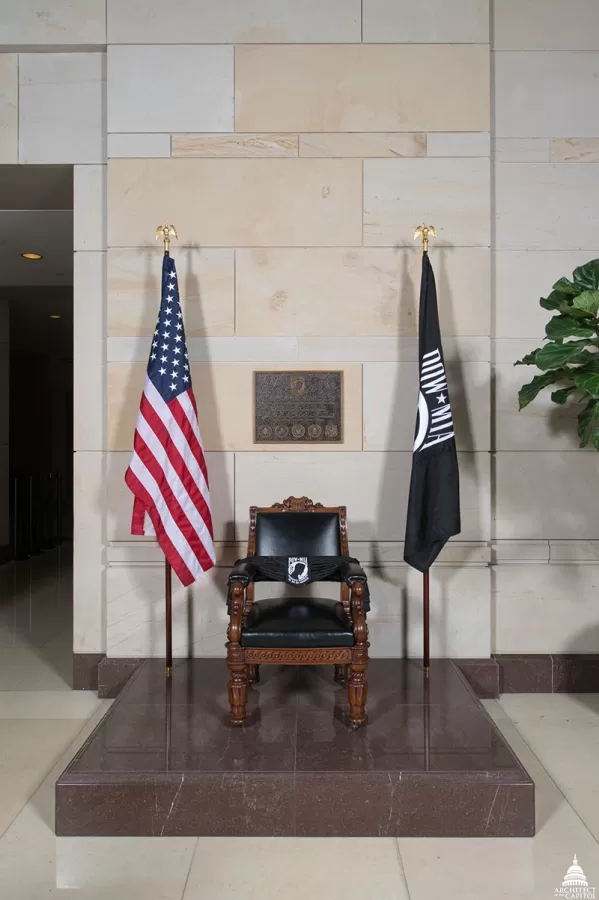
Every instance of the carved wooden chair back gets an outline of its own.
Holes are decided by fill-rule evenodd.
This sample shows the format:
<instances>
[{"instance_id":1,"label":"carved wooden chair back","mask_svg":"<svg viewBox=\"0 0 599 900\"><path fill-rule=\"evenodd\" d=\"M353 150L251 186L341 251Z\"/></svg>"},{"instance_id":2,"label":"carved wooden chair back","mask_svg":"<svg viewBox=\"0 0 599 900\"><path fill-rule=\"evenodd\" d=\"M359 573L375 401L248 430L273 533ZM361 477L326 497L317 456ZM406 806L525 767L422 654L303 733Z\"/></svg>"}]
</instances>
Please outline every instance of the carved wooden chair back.
<instances>
[{"instance_id":1,"label":"carved wooden chair back","mask_svg":"<svg viewBox=\"0 0 599 900\"><path fill-rule=\"evenodd\" d=\"M247 551L247 556L255 556L260 549L257 545L259 518L262 515L270 519L273 514L279 514L283 516L287 514L304 515L308 517L326 514L329 518L333 515L337 517L338 539L338 545L335 550L335 555L349 556L349 546L347 528L347 510L345 506L333 507L326 507L320 503L315 503L309 498L305 496L298 498L290 496L281 503L276 503L269 507L261 507L251 506L249 512L249 527ZM348 612L349 611L350 595L349 587L341 584L341 601ZM247 601L251 604L254 599L254 584L249 584L247 590ZM301 553L301 547L294 551L291 547L289 554L306 555Z\"/></svg>"}]
</instances>

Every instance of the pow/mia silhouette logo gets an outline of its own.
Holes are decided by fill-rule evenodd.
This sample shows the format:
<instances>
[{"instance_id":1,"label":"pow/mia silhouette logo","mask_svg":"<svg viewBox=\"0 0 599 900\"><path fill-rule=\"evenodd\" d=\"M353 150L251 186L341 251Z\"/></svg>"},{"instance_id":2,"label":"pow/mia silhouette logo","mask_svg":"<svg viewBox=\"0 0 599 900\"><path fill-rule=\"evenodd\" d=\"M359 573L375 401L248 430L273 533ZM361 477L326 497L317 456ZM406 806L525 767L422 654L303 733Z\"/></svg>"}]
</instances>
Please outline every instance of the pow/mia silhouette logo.
<instances>
[{"instance_id":1,"label":"pow/mia silhouette logo","mask_svg":"<svg viewBox=\"0 0 599 900\"><path fill-rule=\"evenodd\" d=\"M308 557L288 557L288 577L287 579L289 583L299 585L306 583L309 579Z\"/></svg>"}]
</instances>

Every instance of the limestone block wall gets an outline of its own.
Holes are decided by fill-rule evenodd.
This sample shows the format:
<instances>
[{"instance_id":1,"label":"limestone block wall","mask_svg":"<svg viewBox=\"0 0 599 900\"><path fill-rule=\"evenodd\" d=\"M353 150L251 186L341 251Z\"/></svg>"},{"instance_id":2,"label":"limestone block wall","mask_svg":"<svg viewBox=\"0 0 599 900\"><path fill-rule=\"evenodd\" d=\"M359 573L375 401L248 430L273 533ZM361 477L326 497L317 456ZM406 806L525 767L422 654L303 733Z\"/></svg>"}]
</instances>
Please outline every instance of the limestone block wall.
<instances>
[{"instance_id":1,"label":"limestone block wall","mask_svg":"<svg viewBox=\"0 0 599 900\"><path fill-rule=\"evenodd\" d=\"M493 36L494 78L494 422L493 530L494 645L498 652L595 651L599 650L599 617L597 609L599 515L595 495L599 461L595 451L578 450L573 408L557 408L546 395L518 414L513 395L530 370L513 369L513 361L540 343L548 315L536 302L558 278L589 259L599 257L599 155L599 122L592 112L599 99L599 6L586 0L564 3L559 0L499 0L496 4Z\"/></svg>"},{"instance_id":2,"label":"limestone block wall","mask_svg":"<svg viewBox=\"0 0 599 900\"><path fill-rule=\"evenodd\" d=\"M247 533L249 504L269 504L292 493L348 507L353 550L368 563L376 600L371 626L374 653L420 652L419 580L401 564L417 380L416 329L420 253L412 238L417 223L430 218L440 227L434 256L440 282L448 356L455 379L463 478L464 531L454 553L461 562L439 570L435 580L434 651L439 654L486 655L490 653L490 573L480 552L490 538L490 153L489 36L486 3L474 3L480 26L453 44L452 25L411 20L409 32L402 29L395 4L364 4L345 1L325 5L311 2L197 4L172 10L150 2L142 21L138 3L109 4L108 88L107 537L109 541L107 647L110 654L128 656L162 652L162 571L144 563L150 550L129 538L130 499L122 486L158 297L160 256L152 234L159 221L175 222L182 238L173 249L183 290L193 377L214 498L216 535L223 566L236 556ZM253 440L253 371L270 368L342 369L344 376L344 442L340 445L254 445ZM222 654L226 620L223 603L225 570L221 567L195 588L193 631L188 623L184 590L176 593L174 641L180 653ZM483 289L475 306L468 295L472 276Z\"/></svg>"},{"instance_id":3,"label":"limestone block wall","mask_svg":"<svg viewBox=\"0 0 599 900\"><path fill-rule=\"evenodd\" d=\"M292 492L349 507L351 549L368 565L374 600L370 626L374 654L420 653L420 580L401 560L415 411L419 250L413 243L414 225L429 220L439 231L430 253L436 273L461 464L463 532L443 553L433 575L433 653L485 657L491 652L599 650L594 601L599 565L599 518L591 489L599 459L576 448L567 409L549 416L541 403L519 415L515 396L522 374L511 362L541 339L545 320L535 303L555 278L599 252L597 216L599 136L593 110L599 97L598 11L592 0L452 0L417 5L409 0L222 0L218 3L146 0L90 0L77 4L28 0L9 12L0 43L12 52L0 56L0 161L75 163L76 571L75 651L131 656L163 653L163 576L156 544L129 536L131 498L123 483L159 294L160 256L153 230L163 220L176 223L181 241L174 243L202 432L208 456L219 566L191 591L175 591L175 652L221 655L226 624L223 601L226 567L242 550L250 503L268 504ZM344 370L345 443L326 447L253 444L252 372L260 368L330 368Z\"/></svg>"}]
</instances>

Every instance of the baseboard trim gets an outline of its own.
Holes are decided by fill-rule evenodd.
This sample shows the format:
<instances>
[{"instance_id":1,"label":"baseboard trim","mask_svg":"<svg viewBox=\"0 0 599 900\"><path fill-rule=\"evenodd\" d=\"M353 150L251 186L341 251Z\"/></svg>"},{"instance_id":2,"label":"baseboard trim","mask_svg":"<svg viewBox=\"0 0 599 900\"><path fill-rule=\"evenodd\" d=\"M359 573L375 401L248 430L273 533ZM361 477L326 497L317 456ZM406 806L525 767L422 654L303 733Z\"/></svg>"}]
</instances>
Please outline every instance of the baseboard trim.
<instances>
[{"instance_id":1,"label":"baseboard trim","mask_svg":"<svg viewBox=\"0 0 599 900\"><path fill-rule=\"evenodd\" d=\"M98 671L99 665L105 657L105 653L77 653L73 652L72 678L73 690L81 690L98 691Z\"/></svg>"},{"instance_id":2,"label":"baseboard trim","mask_svg":"<svg viewBox=\"0 0 599 900\"><path fill-rule=\"evenodd\" d=\"M98 687L97 685L98 697L106 699L112 699L118 696L133 675L146 659L140 658L110 658L106 657L98 664Z\"/></svg>"},{"instance_id":3,"label":"baseboard trim","mask_svg":"<svg viewBox=\"0 0 599 900\"><path fill-rule=\"evenodd\" d=\"M488 658L452 659L480 699L491 699L505 693L599 693L599 653L591 654L497 654ZM144 661L144 658L111 658L102 653L90 654L73 653L73 689L78 690L96 690L100 698L115 698Z\"/></svg>"}]
</instances>

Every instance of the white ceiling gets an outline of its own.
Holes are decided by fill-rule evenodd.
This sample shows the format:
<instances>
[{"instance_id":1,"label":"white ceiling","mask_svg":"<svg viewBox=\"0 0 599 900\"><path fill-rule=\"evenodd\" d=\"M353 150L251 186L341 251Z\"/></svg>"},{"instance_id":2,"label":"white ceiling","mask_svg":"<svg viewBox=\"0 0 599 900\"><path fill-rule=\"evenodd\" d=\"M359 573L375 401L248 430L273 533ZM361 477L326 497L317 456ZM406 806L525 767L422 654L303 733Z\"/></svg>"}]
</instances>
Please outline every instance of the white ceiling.
<instances>
[{"instance_id":1,"label":"white ceiling","mask_svg":"<svg viewBox=\"0 0 599 900\"><path fill-rule=\"evenodd\" d=\"M73 276L73 167L55 166L0 166L0 195L2 206L0 210L0 286L72 286ZM42 254L42 260L26 260L21 255L24 251Z\"/></svg>"}]
</instances>

